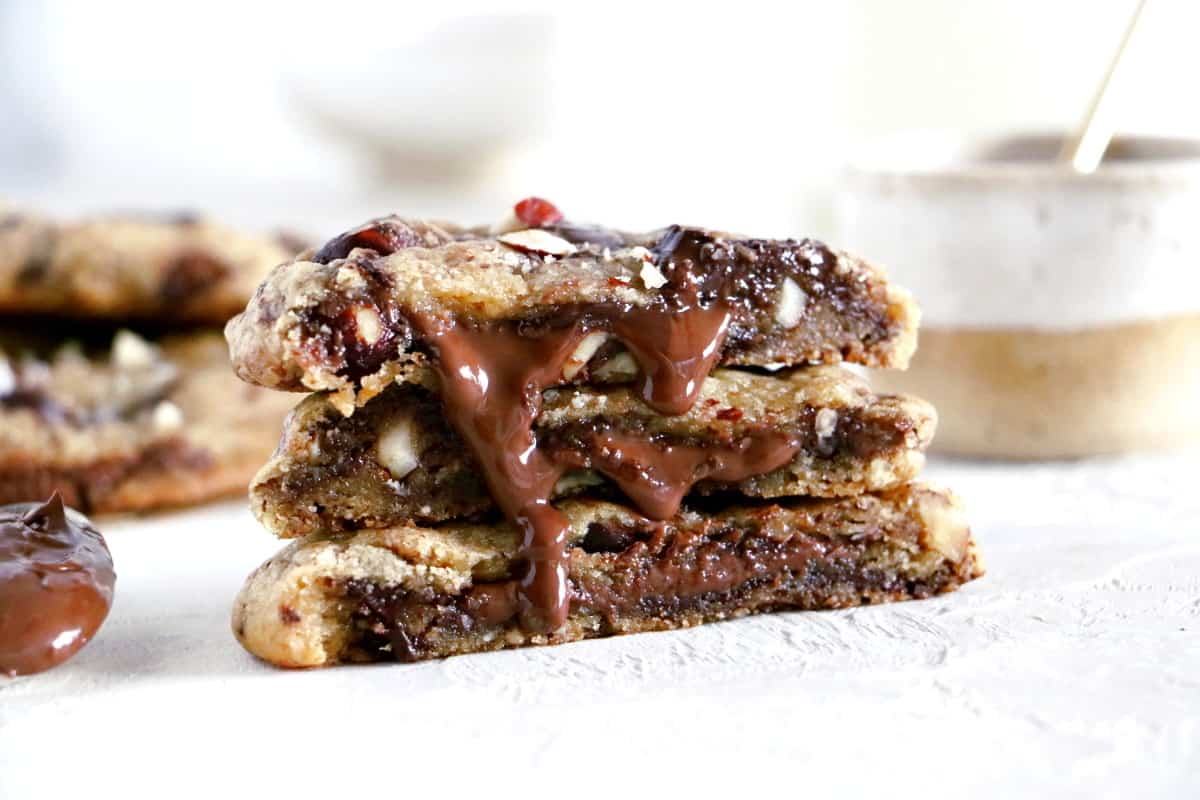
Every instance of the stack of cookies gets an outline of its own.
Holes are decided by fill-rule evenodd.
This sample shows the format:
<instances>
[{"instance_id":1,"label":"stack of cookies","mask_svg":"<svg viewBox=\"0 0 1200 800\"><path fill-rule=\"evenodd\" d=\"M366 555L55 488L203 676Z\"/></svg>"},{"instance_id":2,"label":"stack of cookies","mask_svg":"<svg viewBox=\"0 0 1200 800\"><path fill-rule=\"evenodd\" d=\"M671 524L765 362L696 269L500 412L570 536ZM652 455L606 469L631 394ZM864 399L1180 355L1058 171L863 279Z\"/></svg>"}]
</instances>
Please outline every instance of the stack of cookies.
<instances>
[{"instance_id":1,"label":"stack of cookies","mask_svg":"<svg viewBox=\"0 0 1200 800\"><path fill-rule=\"evenodd\" d=\"M915 348L917 313L909 297L868 264L814 241L748 239L703 229L673 226L643 235L567 223L551 204L532 197L516 205L514 220L491 230L392 218L378 219L276 269L226 330L237 374L260 387L309 392L288 418L279 448L251 485L252 506L262 525L293 542L251 575L234 605L233 630L248 651L284 667L423 658L694 625L768 610L832 608L924 597L951 590L982 573L960 506L948 491L915 481L935 427L935 410L918 398L876 395L840 362L903 369Z\"/></svg>"},{"instance_id":2,"label":"stack of cookies","mask_svg":"<svg viewBox=\"0 0 1200 800\"><path fill-rule=\"evenodd\" d=\"M0 504L44 500L57 490L66 504L87 512L142 510L195 502L241 492L272 447L289 404L275 394L238 382L230 373L221 326L247 302L254 289L272 267L290 258L299 248L284 238L248 236L195 218L165 219L114 217L63 223L0 208Z\"/></svg>"}]
</instances>

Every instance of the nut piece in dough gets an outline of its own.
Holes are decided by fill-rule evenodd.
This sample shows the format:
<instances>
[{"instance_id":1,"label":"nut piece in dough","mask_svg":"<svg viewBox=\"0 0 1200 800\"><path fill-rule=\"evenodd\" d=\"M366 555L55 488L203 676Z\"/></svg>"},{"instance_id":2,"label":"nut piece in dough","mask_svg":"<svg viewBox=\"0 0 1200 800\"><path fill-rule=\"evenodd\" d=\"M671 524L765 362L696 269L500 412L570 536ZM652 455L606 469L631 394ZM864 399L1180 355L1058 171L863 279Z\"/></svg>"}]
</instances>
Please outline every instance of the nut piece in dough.
<instances>
[{"instance_id":1,"label":"nut piece in dough","mask_svg":"<svg viewBox=\"0 0 1200 800\"><path fill-rule=\"evenodd\" d=\"M366 306L355 308L354 313L356 336L362 343L370 345L378 342L383 330L381 319L375 310Z\"/></svg>"},{"instance_id":2,"label":"nut piece in dough","mask_svg":"<svg viewBox=\"0 0 1200 800\"><path fill-rule=\"evenodd\" d=\"M540 229L526 229L503 234L497 237L498 241L522 251L543 255L564 256L576 253L577 249L574 245L566 240Z\"/></svg>"},{"instance_id":3,"label":"nut piece in dough","mask_svg":"<svg viewBox=\"0 0 1200 800\"><path fill-rule=\"evenodd\" d=\"M573 379L578 373L590 360L609 337L606 332L593 332L584 337L563 366L563 377L567 380Z\"/></svg>"},{"instance_id":4,"label":"nut piece in dough","mask_svg":"<svg viewBox=\"0 0 1200 800\"><path fill-rule=\"evenodd\" d=\"M376 446L376 455L379 462L387 469L394 479L401 480L420 465L416 454L412 418L406 414L393 420L380 431Z\"/></svg>"}]
</instances>

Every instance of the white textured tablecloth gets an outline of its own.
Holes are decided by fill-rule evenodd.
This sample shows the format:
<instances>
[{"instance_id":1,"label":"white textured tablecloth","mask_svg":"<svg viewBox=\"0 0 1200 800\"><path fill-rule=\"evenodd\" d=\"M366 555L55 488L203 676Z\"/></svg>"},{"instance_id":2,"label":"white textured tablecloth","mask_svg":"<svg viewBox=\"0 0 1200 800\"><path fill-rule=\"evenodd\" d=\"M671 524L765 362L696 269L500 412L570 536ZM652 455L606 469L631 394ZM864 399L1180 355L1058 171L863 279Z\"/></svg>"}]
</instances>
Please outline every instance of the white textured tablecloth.
<instances>
[{"instance_id":1,"label":"white textured tablecloth","mask_svg":"<svg viewBox=\"0 0 1200 800\"><path fill-rule=\"evenodd\" d=\"M49 673L0 683L0 799L46 796L246 796L259 791L291 796L458 796L467 792L642 796L661 786L670 796L772 790L799 797L818 790L839 796L1084 797L1200 796L1200 470L1200 455L1173 455L1061 465L1023 466L934 462L927 473L964 496L990 572L961 592L929 601L838 612L778 614L695 629L429 662L288 673L267 667L243 652L228 630L228 607L245 574L279 546L239 503L168 515L102 522L119 574L114 610L97 638L73 660Z\"/></svg>"}]
</instances>

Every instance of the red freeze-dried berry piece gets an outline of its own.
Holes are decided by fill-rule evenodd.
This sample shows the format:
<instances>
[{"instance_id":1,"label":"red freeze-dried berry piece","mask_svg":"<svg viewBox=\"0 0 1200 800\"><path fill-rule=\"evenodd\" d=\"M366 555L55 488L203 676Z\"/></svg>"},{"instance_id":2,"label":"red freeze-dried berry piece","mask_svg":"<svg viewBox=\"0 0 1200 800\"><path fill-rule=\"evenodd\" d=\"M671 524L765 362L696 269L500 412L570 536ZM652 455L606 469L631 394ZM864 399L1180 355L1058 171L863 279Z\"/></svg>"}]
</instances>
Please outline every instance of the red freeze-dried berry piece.
<instances>
[{"instance_id":1,"label":"red freeze-dried berry piece","mask_svg":"<svg viewBox=\"0 0 1200 800\"><path fill-rule=\"evenodd\" d=\"M745 414L738 408L728 407L717 412L716 417L721 420L735 422L739 421Z\"/></svg>"},{"instance_id":2,"label":"red freeze-dried berry piece","mask_svg":"<svg viewBox=\"0 0 1200 800\"><path fill-rule=\"evenodd\" d=\"M532 227L541 227L562 221L564 217L561 211L547 200L537 197L528 197L515 204L514 213L520 221Z\"/></svg>"}]
</instances>

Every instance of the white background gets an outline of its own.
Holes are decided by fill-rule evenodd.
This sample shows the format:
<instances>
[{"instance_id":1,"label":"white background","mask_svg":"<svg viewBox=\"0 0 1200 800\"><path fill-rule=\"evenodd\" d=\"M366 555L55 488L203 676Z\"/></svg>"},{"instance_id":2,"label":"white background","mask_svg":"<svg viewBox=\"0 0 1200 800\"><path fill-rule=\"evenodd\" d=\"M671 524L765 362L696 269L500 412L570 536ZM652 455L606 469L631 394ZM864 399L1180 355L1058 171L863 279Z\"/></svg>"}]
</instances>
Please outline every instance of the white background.
<instances>
[{"instance_id":1,"label":"white background","mask_svg":"<svg viewBox=\"0 0 1200 800\"><path fill-rule=\"evenodd\" d=\"M16 2L0 3L0 194L63 209L174 205L206 208L235 221L296 225L321 237L386 209L488 220L528 193L547 194L574 216L638 228L687 221L761 234L828 233L828 184L858 139L896 128L940 126L974 130L1067 128L1080 116L1134 5L1133 0L801 0L791 3L382 3L156 2L145 0ZM1120 88L1119 119L1124 131L1200 133L1200 105L1194 102L1200 5L1190 0L1151 0Z\"/></svg>"}]
</instances>

